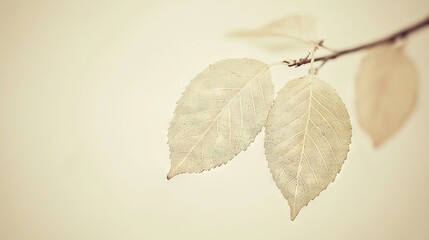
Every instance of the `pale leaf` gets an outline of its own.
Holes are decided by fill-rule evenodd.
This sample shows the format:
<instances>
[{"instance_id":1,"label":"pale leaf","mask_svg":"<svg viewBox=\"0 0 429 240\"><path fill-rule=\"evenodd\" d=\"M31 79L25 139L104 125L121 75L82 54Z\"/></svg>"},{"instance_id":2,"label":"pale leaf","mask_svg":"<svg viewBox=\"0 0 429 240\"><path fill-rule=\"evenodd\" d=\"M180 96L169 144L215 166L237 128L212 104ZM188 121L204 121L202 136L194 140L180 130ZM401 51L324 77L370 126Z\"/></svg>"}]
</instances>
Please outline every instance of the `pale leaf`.
<instances>
[{"instance_id":1,"label":"pale leaf","mask_svg":"<svg viewBox=\"0 0 429 240\"><path fill-rule=\"evenodd\" d=\"M347 156L351 139L351 125L349 116L344 104L333 88L328 84L312 75L289 81L279 93L270 112L266 126L265 149L269 168L275 182L288 202L291 209L291 219L294 220L301 209L317 196L333 181L340 170Z\"/></svg>"},{"instance_id":2,"label":"pale leaf","mask_svg":"<svg viewBox=\"0 0 429 240\"><path fill-rule=\"evenodd\" d=\"M369 134L372 139L373 143L376 147L392 136L404 123L410 115L415 106L417 94L417 73L413 63L404 55L402 47L390 45L386 45L371 50L367 56L363 59L356 82L356 103L358 119L363 129Z\"/></svg>"},{"instance_id":3,"label":"pale leaf","mask_svg":"<svg viewBox=\"0 0 429 240\"><path fill-rule=\"evenodd\" d=\"M261 46L273 51L289 50L295 48L313 48L320 40L317 35L318 31L315 20L309 17L297 15L288 16L266 25L258 29L233 32L227 35L234 37L244 37L251 41L257 45Z\"/></svg>"},{"instance_id":4,"label":"pale leaf","mask_svg":"<svg viewBox=\"0 0 429 240\"><path fill-rule=\"evenodd\" d=\"M191 81L177 104L168 135L170 149L171 169L167 177L169 179L178 174L204 171L226 163L239 153L248 147L265 124L268 114L273 102L274 91L270 73L268 69L268 65L259 61L250 59L229 59L220 61L210 66Z\"/></svg>"}]
</instances>

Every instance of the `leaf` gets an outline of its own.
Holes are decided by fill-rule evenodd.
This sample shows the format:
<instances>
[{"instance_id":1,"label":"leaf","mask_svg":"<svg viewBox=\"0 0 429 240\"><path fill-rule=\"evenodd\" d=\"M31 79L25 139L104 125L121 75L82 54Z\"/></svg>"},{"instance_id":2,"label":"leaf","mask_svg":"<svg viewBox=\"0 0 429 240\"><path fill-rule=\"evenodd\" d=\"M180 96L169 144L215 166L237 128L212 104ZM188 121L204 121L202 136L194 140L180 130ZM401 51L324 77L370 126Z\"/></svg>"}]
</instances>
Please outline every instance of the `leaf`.
<instances>
[{"instance_id":1,"label":"leaf","mask_svg":"<svg viewBox=\"0 0 429 240\"><path fill-rule=\"evenodd\" d=\"M269 110L272 106L274 93L272 80L267 64L251 59L230 59L220 61L210 66L191 81L177 104L168 135L170 149L171 169L167 177L169 179L176 175L183 173L201 172L226 163L239 153L247 148L265 124Z\"/></svg>"},{"instance_id":2,"label":"leaf","mask_svg":"<svg viewBox=\"0 0 429 240\"><path fill-rule=\"evenodd\" d=\"M266 126L265 149L269 168L275 182L288 202L291 209L291 220L295 219L300 210L323 191L335 178L346 158L351 140L351 125L349 116L344 104L333 88L328 84L312 75L289 81L279 93L270 112Z\"/></svg>"},{"instance_id":3,"label":"leaf","mask_svg":"<svg viewBox=\"0 0 429 240\"><path fill-rule=\"evenodd\" d=\"M267 48L272 51L288 50L292 48L312 48L317 45L320 40L317 36L317 26L315 20L309 17L297 15L285 17L264 26L258 29L252 30L237 31L227 34L232 37L244 37L254 41L255 44Z\"/></svg>"},{"instance_id":4,"label":"leaf","mask_svg":"<svg viewBox=\"0 0 429 240\"><path fill-rule=\"evenodd\" d=\"M374 146L380 146L384 141L393 136L409 117L416 103L417 93L417 73L413 63L409 58L404 55L402 47L386 45L371 50L367 56L362 61L356 83L356 103L358 119L363 129L369 134L372 139Z\"/></svg>"}]
</instances>

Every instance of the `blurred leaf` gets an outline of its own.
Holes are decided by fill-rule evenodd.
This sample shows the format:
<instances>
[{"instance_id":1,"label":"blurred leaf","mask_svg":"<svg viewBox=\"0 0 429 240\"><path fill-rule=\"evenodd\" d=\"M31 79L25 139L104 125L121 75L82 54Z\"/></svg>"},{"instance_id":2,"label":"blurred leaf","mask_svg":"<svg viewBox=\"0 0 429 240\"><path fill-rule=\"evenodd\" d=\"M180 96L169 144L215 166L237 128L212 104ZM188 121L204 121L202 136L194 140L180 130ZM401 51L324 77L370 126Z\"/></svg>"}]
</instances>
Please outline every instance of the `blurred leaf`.
<instances>
[{"instance_id":1,"label":"blurred leaf","mask_svg":"<svg viewBox=\"0 0 429 240\"><path fill-rule=\"evenodd\" d=\"M255 44L273 51L277 51L306 48L309 49L317 45L320 40L317 36L317 26L315 20L309 17L297 15L292 16L288 16L268 24L258 29L250 30L236 31L229 34L227 36L235 37L246 38Z\"/></svg>"},{"instance_id":2,"label":"blurred leaf","mask_svg":"<svg viewBox=\"0 0 429 240\"><path fill-rule=\"evenodd\" d=\"M291 220L295 219L301 209L317 196L333 181L340 170L347 156L351 139L351 125L349 116L344 104L333 88L328 84L312 75L289 81L278 94L268 117L266 128L265 149L270 171L278 187L288 202L291 209Z\"/></svg>"},{"instance_id":3,"label":"blurred leaf","mask_svg":"<svg viewBox=\"0 0 429 240\"><path fill-rule=\"evenodd\" d=\"M175 111L168 134L170 149L171 169L168 175L168 179L182 173L201 172L226 163L250 145L265 124L268 114L273 102L274 89L268 65L259 61L250 59L229 59L220 61L211 65L193 79L178 102Z\"/></svg>"},{"instance_id":4,"label":"blurred leaf","mask_svg":"<svg viewBox=\"0 0 429 240\"><path fill-rule=\"evenodd\" d=\"M414 65L409 58L404 55L402 47L390 45L386 45L371 50L367 56L362 61L356 83L356 103L358 118L362 127L371 137L376 147L392 136L404 123L410 115L415 106L417 93L417 74Z\"/></svg>"}]
</instances>

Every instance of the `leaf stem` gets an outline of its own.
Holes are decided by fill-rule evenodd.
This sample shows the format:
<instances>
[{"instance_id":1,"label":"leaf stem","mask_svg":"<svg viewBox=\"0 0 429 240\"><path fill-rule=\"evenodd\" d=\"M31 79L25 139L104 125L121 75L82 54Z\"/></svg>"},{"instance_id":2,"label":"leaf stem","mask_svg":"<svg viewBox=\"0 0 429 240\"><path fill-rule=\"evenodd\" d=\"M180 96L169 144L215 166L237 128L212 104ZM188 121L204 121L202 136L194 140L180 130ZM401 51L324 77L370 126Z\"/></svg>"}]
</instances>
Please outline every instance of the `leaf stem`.
<instances>
[{"instance_id":1,"label":"leaf stem","mask_svg":"<svg viewBox=\"0 0 429 240\"><path fill-rule=\"evenodd\" d=\"M310 58L310 68L309 73L310 75L314 75L316 71L314 68L314 61L315 57L314 56L317 50L318 50L318 46L316 46L312 52Z\"/></svg>"},{"instance_id":2,"label":"leaf stem","mask_svg":"<svg viewBox=\"0 0 429 240\"><path fill-rule=\"evenodd\" d=\"M412 25L390 35L383 38L354 47L341 50L328 55L323 56L314 58L314 62L322 61L323 64L330 60L335 59L341 56L351 53L363 50L372 48L380 45L389 43L393 43L398 40L404 39L410 34L417 31L429 26L429 16L424 19ZM312 59L307 57L295 60L285 60L282 62L291 67L298 67L312 62Z\"/></svg>"}]
</instances>

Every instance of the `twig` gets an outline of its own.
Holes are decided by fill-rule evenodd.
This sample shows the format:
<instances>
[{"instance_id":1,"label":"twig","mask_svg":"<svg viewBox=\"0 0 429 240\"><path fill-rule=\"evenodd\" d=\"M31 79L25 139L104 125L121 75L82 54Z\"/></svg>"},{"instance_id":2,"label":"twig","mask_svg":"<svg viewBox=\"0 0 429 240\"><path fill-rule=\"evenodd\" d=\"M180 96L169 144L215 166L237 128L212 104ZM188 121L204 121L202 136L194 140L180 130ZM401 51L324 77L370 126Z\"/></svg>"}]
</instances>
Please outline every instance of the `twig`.
<instances>
[{"instance_id":1,"label":"twig","mask_svg":"<svg viewBox=\"0 0 429 240\"><path fill-rule=\"evenodd\" d=\"M415 24L401 30L388 36L381 39L354 47L338 51L332 54L320 57L315 58L313 62L322 61L322 65L326 63L327 61L338 58L340 56L355 52L366 49L369 49L382 44L393 43L398 40L402 39L406 37L410 34L425 27L429 26L429 16L423 20ZM298 67L307 64L311 62L311 58L305 57L307 58L303 58L295 60L285 60L282 62L286 64L290 67Z\"/></svg>"}]
</instances>

